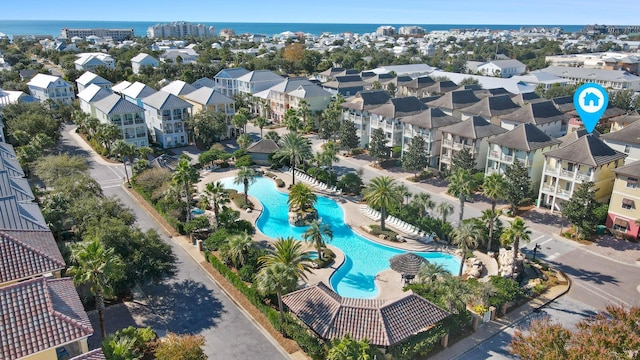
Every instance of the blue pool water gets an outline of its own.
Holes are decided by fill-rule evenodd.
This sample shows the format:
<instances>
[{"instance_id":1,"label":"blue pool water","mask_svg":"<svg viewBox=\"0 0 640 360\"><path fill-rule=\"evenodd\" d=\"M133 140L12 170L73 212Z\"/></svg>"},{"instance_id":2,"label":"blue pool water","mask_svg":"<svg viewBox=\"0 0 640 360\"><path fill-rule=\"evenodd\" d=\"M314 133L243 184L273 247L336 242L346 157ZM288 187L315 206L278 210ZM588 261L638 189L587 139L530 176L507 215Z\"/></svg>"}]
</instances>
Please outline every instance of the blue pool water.
<instances>
[{"instance_id":1,"label":"blue pool water","mask_svg":"<svg viewBox=\"0 0 640 360\"><path fill-rule=\"evenodd\" d=\"M199 208L195 208L191 210L191 214L194 215L199 215L204 214L205 211Z\"/></svg>"},{"instance_id":2,"label":"blue pool water","mask_svg":"<svg viewBox=\"0 0 640 360\"><path fill-rule=\"evenodd\" d=\"M333 239L330 244L340 249L345 254L345 261L330 279L331 286L340 296L356 298L373 298L377 296L378 292L374 282L375 277L379 272L389 268L389 258L407 251L382 245L366 239L356 233L344 223L344 215L343 210L336 201L320 195L315 205L323 222L331 225L333 232ZM257 227L266 235L274 238L291 236L301 240L306 227L294 227L289 225L288 218L287 194L278 191L270 178L258 177L253 185L249 189L249 194L260 200L264 210L257 222ZM418 254L432 262L440 264L453 274L457 274L460 266L460 260L456 257L449 254L434 252L423 252ZM221 180L226 188L243 192L243 185L233 185L233 178L226 178ZM400 281L400 273L397 280Z\"/></svg>"}]
</instances>

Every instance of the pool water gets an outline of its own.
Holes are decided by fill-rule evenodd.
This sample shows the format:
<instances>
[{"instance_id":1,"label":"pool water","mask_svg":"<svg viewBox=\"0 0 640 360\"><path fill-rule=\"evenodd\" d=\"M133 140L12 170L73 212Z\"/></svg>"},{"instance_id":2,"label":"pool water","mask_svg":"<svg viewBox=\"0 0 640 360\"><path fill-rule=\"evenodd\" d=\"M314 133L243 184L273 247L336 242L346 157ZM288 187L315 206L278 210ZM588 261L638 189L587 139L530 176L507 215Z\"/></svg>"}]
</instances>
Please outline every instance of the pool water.
<instances>
[{"instance_id":1,"label":"pool water","mask_svg":"<svg viewBox=\"0 0 640 360\"><path fill-rule=\"evenodd\" d=\"M374 280L378 273L389 268L389 258L407 251L374 242L364 238L356 233L344 223L344 213L342 207L332 199L319 195L315 206L323 222L330 224L333 231L333 239L330 244L340 249L345 254L345 261L331 277L330 284L334 291L344 297L359 298L373 298L379 295ZM264 177L257 177L255 183L250 186L249 191L250 195L260 200L263 206L263 212L256 223L261 232L270 237L275 238L291 236L302 241L302 235L307 227L293 227L288 224L288 207L287 203L288 195L277 190L273 181ZM449 254L437 252L416 252L421 256L432 262L440 264L453 274L457 274L460 266L460 260L456 257ZM242 184L237 185L233 183L233 178L226 178L221 180L226 189L237 189L240 193L244 190ZM400 273L397 280L400 281Z\"/></svg>"}]
</instances>

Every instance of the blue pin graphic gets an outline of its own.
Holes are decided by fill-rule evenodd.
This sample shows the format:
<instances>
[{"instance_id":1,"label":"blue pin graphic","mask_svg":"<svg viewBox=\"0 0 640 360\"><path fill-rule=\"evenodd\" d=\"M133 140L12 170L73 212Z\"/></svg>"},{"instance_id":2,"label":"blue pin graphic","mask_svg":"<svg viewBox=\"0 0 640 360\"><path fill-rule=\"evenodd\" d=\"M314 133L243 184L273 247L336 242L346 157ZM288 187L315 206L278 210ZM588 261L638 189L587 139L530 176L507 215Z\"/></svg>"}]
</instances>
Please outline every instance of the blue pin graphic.
<instances>
[{"instance_id":1,"label":"blue pin graphic","mask_svg":"<svg viewBox=\"0 0 640 360\"><path fill-rule=\"evenodd\" d=\"M600 119L606 110L608 105L609 98L606 89L599 85L594 83L586 83L579 87L574 94L574 105L588 133L592 133Z\"/></svg>"}]
</instances>

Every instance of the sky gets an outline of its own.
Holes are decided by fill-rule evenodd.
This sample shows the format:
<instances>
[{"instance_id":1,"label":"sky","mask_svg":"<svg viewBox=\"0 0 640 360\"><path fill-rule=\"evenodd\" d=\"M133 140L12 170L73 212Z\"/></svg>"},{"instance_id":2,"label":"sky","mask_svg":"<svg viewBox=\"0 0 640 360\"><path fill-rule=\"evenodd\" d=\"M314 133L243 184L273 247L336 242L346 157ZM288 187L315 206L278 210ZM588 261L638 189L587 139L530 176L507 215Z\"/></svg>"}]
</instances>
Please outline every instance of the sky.
<instances>
[{"instance_id":1,"label":"sky","mask_svg":"<svg viewBox=\"0 0 640 360\"><path fill-rule=\"evenodd\" d=\"M170 0L113 0L105 1L83 0L67 0L60 2L45 0L15 1L9 6L3 6L0 15L0 20L91 20L142 21L239 22L316 23L425 24L488 24L581 25L590 24L635 25L639 23L640 2L636 0L582 0L544 0L530 1L508 0L366 0L323 0L319 1L301 0L184 0L180 1Z\"/></svg>"}]
</instances>

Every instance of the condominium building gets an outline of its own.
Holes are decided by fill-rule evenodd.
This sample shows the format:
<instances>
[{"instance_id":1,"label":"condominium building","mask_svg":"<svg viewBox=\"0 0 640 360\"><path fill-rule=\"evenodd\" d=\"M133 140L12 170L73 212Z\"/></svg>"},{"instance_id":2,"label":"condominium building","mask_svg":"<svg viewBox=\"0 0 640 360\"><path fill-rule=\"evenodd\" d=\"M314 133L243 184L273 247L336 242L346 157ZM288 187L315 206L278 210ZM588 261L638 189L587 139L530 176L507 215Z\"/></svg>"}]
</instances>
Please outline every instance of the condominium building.
<instances>
[{"instance_id":1,"label":"condominium building","mask_svg":"<svg viewBox=\"0 0 640 360\"><path fill-rule=\"evenodd\" d=\"M400 121L403 125L402 143L403 143L402 149L403 153L409 146L414 137L418 136L423 138L426 143L425 150L429 160L429 167L438 167L442 135L441 128L458 123L462 120L446 114L441 110L436 108L428 108L416 114L400 118Z\"/></svg>"},{"instance_id":2,"label":"condominium building","mask_svg":"<svg viewBox=\"0 0 640 360\"><path fill-rule=\"evenodd\" d=\"M85 29L81 29L63 28L61 31L61 37L66 39L70 39L76 37L85 38L91 36L97 36L101 38L110 38L116 41L131 40L134 36L134 28L112 29L103 28Z\"/></svg>"},{"instance_id":3,"label":"condominium building","mask_svg":"<svg viewBox=\"0 0 640 360\"><path fill-rule=\"evenodd\" d=\"M391 98L385 90L368 90L359 92L351 99L346 101L341 105L343 109L342 117L343 121L349 120L355 124L358 135L360 139L360 147L365 147L369 142L369 133L370 119L371 115L369 111L386 103Z\"/></svg>"},{"instance_id":4,"label":"condominium building","mask_svg":"<svg viewBox=\"0 0 640 360\"><path fill-rule=\"evenodd\" d=\"M401 98L391 98L384 104L368 111L371 115L370 119L369 139L373 130L378 128L383 130L387 141L387 146L401 146L403 142L403 125L400 121L400 118L417 114L427 109L426 105L416 97L403 97Z\"/></svg>"},{"instance_id":5,"label":"condominium building","mask_svg":"<svg viewBox=\"0 0 640 360\"><path fill-rule=\"evenodd\" d=\"M193 114L195 115L201 112L208 112L210 113L221 112L226 115L227 133L227 137L232 137L236 135L236 130L231 121L235 113L235 100L209 87L202 87L184 96L184 99L193 106Z\"/></svg>"},{"instance_id":6,"label":"condominium building","mask_svg":"<svg viewBox=\"0 0 640 360\"><path fill-rule=\"evenodd\" d=\"M435 107L440 109L447 114L459 118L463 118L459 110L472 105L480 101L480 98L477 97L472 90L455 90L447 93L435 100L425 103L430 107Z\"/></svg>"},{"instance_id":7,"label":"condominium building","mask_svg":"<svg viewBox=\"0 0 640 360\"><path fill-rule=\"evenodd\" d=\"M216 36L215 27L203 24L195 24L183 21L169 23L157 24L149 27L147 31L147 37L152 38L182 38L193 37L206 38Z\"/></svg>"},{"instance_id":8,"label":"condominium building","mask_svg":"<svg viewBox=\"0 0 640 360\"><path fill-rule=\"evenodd\" d=\"M549 136L557 138L567 134L568 126L571 116L562 112L550 101L540 101L538 102L525 104L524 106L517 110L507 114L498 116L498 120L503 128L510 130L523 123L530 123L536 126Z\"/></svg>"},{"instance_id":9,"label":"condominium building","mask_svg":"<svg viewBox=\"0 0 640 360\"><path fill-rule=\"evenodd\" d=\"M489 145L488 140L507 131L499 126L491 123L479 116L475 116L467 120L440 128L442 135L442 143L440 151L440 170L449 168L456 153L464 149L468 150L475 161L475 168L484 170L486 164L487 150Z\"/></svg>"}]
</instances>

